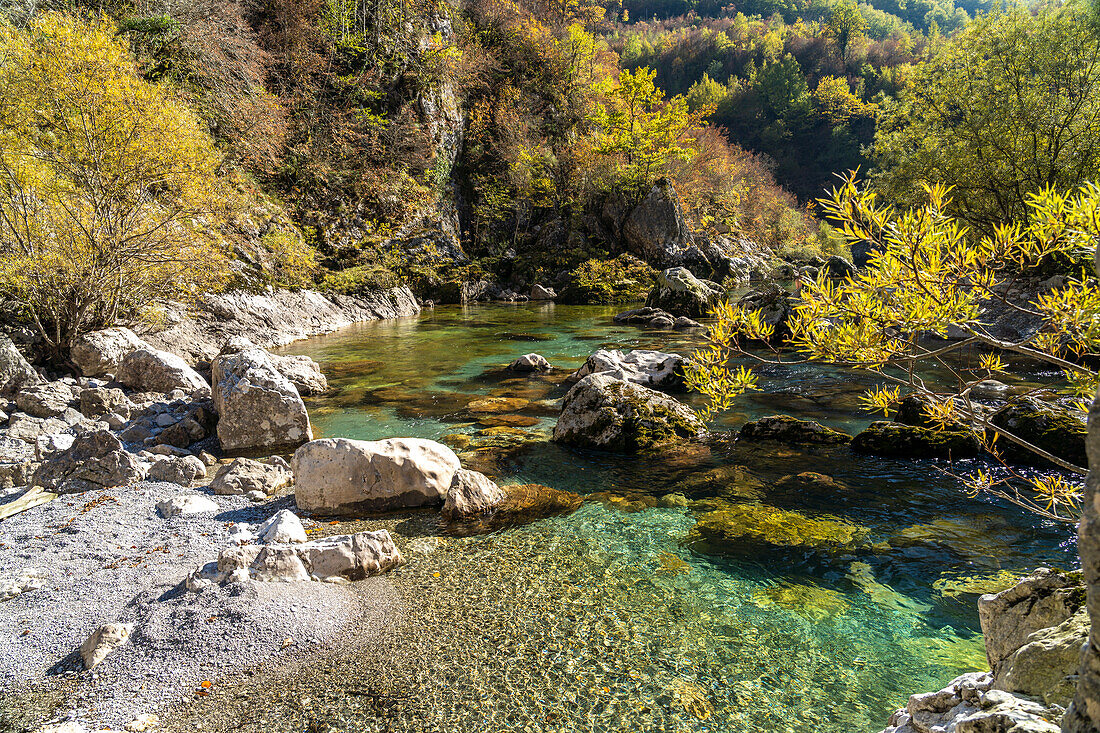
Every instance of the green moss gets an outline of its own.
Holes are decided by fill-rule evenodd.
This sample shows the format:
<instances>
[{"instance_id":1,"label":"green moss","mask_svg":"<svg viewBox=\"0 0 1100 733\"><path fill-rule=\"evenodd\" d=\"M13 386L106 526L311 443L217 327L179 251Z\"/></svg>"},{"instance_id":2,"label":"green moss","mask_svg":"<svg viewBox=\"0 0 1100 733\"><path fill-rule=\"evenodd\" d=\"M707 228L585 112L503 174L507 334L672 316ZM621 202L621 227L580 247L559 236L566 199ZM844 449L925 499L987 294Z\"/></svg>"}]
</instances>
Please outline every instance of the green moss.
<instances>
[{"instance_id":1,"label":"green moss","mask_svg":"<svg viewBox=\"0 0 1100 733\"><path fill-rule=\"evenodd\" d=\"M656 282L657 272L638 258L625 254L610 260L589 259L578 266L571 272L569 282L560 295L559 301L569 304L611 304L643 301Z\"/></svg>"},{"instance_id":2,"label":"green moss","mask_svg":"<svg viewBox=\"0 0 1100 733\"><path fill-rule=\"evenodd\" d=\"M705 547L723 553L753 552L763 546L820 550L832 550L849 548L862 540L867 534L866 530L841 518L828 515L812 518L799 513L760 504L742 504L709 512L700 516L688 539Z\"/></svg>"},{"instance_id":3,"label":"green moss","mask_svg":"<svg viewBox=\"0 0 1100 733\"><path fill-rule=\"evenodd\" d=\"M625 450L644 451L657 449L672 444L698 437L702 426L690 413L683 413L660 403L656 403L640 398L620 385L613 391L617 400L627 408L623 410L622 432Z\"/></svg>"},{"instance_id":4,"label":"green moss","mask_svg":"<svg viewBox=\"0 0 1100 733\"><path fill-rule=\"evenodd\" d=\"M977 456L982 448L977 434L967 430L940 430L880 421L874 423L853 439L852 448L857 451L881 456L909 458L960 458Z\"/></svg>"}]
</instances>

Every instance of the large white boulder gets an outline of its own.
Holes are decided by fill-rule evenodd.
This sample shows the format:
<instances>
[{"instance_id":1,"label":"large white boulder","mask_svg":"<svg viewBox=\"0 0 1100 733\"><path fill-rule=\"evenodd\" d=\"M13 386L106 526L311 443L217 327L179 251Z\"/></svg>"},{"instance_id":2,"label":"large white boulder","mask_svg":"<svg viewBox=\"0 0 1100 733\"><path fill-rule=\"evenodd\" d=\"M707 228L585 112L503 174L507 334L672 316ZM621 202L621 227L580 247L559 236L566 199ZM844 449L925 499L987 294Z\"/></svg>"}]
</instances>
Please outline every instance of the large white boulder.
<instances>
[{"instance_id":1,"label":"large white boulder","mask_svg":"<svg viewBox=\"0 0 1100 733\"><path fill-rule=\"evenodd\" d=\"M505 491L489 478L480 472L460 468L454 475L444 503L443 514L451 518L467 517L490 512L498 506L506 497Z\"/></svg>"},{"instance_id":2,"label":"large white boulder","mask_svg":"<svg viewBox=\"0 0 1100 733\"><path fill-rule=\"evenodd\" d=\"M209 388L209 383L181 358L171 353L150 348L139 348L126 355L121 361L115 378L124 385L136 391L168 393L178 389L190 393L202 388Z\"/></svg>"},{"instance_id":3,"label":"large white boulder","mask_svg":"<svg viewBox=\"0 0 1100 733\"><path fill-rule=\"evenodd\" d=\"M0 335L0 394L12 394L23 388L44 381L23 356L7 336Z\"/></svg>"},{"instance_id":4,"label":"large white boulder","mask_svg":"<svg viewBox=\"0 0 1100 733\"><path fill-rule=\"evenodd\" d=\"M109 374L116 374L120 364L127 355L139 349L151 349L152 347L126 327L113 327L85 334L79 337L71 347L70 358L86 377L97 377Z\"/></svg>"},{"instance_id":5,"label":"large white boulder","mask_svg":"<svg viewBox=\"0 0 1100 733\"><path fill-rule=\"evenodd\" d=\"M217 495L245 495L256 491L270 497L293 482L292 473L281 458L272 458L262 461L244 458L238 458L219 468L210 484L210 489Z\"/></svg>"},{"instance_id":6,"label":"large white boulder","mask_svg":"<svg viewBox=\"0 0 1100 733\"><path fill-rule=\"evenodd\" d=\"M598 373L607 374L617 379L655 389L665 390L684 389L683 358L678 354L647 350L633 350L628 352L601 349L590 356L583 366L570 376L571 380L580 380L589 375Z\"/></svg>"},{"instance_id":7,"label":"large white boulder","mask_svg":"<svg viewBox=\"0 0 1100 733\"><path fill-rule=\"evenodd\" d=\"M306 408L296 387L278 371L266 351L256 348L217 357L212 366L214 404L219 416L217 433L223 449L230 452L265 450L297 446L312 439L313 435Z\"/></svg>"},{"instance_id":8,"label":"large white boulder","mask_svg":"<svg viewBox=\"0 0 1100 733\"><path fill-rule=\"evenodd\" d=\"M219 511L219 506L212 500L205 496L198 494L181 494L158 502L156 508L163 518L169 518L179 515L187 515L201 513L211 513Z\"/></svg>"},{"instance_id":9,"label":"large white boulder","mask_svg":"<svg viewBox=\"0 0 1100 733\"><path fill-rule=\"evenodd\" d=\"M363 441L336 438L313 441L302 446L295 453L291 463L295 481L296 502L300 509L324 515L348 515L377 510L441 504L446 497L455 474L461 467L458 457L445 445L427 439L399 438L376 441Z\"/></svg>"}]
</instances>

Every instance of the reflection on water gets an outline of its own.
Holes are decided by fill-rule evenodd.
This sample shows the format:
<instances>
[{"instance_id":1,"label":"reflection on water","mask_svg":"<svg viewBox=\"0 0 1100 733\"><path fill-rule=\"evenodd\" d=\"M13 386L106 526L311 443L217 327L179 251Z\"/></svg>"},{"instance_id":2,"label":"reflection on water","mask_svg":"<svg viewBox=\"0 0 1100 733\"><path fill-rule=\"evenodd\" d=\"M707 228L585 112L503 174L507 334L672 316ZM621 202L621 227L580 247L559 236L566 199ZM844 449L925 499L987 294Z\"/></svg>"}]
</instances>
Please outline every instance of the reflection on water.
<instances>
[{"instance_id":1,"label":"reflection on water","mask_svg":"<svg viewBox=\"0 0 1100 733\"><path fill-rule=\"evenodd\" d=\"M591 500L573 514L473 537L452 537L424 512L393 526L410 564L393 575L412 610L402 629L359 653L345 650L317 669L298 670L281 683L313 702L286 708L272 699L268 717L298 720L315 730L750 731L877 731L909 692L935 689L958 673L985 666L974 604L978 594L1003 588L1016 573L1043 563L1072 566L1076 554L1067 528L1042 525L1012 509L969 497L933 464L876 460L839 448L801 449L739 445L723 439L658 457L621 457L568 451L548 442L566 374L596 348L653 348L687 353L699 335L620 328L610 321L616 309L546 305L438 308L414 319L368 323L288 347L320 362L334 390L308 404L320 435L373 439L400 435L445 439L467 464L508 483L539 483L584 494ZM872 419L858 411L857 397L869 380L840 370L800 366L764 370L761 393L745 397L713 427L720 431L780 410L853 432ZM558 369L549 375L516 378L502 367L529 350L539 352Z\"/></svg>"}]
</instances>

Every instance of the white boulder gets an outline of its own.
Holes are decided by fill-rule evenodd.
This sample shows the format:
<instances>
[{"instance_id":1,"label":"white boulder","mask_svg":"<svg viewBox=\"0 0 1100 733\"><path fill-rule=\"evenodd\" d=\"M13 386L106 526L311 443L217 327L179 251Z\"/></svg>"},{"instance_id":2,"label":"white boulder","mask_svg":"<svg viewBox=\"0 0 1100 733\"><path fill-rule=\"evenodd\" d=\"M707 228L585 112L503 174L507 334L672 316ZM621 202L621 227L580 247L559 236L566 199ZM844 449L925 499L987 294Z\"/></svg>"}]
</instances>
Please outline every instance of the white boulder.
<instances>
[{"instance_id":1,"label":"white boulder","mask_svg":"<svg viewBox=\"0 0 1100 733\"><path fill-rule=\"evenodd\" d=\"M116 374L123 359L132 352L141 349L151 349L152 347L126 327L113 327L85 334L79 337L71 347L70 358L86 377L96 377L108 374Z\"/></svg>"},{"instance_id":2,"label":"white boulder","mask_svg":"<svg viewBox=\"0 0 1100 733\"><path fill-rule=\"evenodd\" d=\"M80 652L85 668L90 670L104 660L107 655L126 642L130 637L135 625L131 623L113 623L101 626L81 645Z\"/></svg>"},{"instance_id":3,"label":"white boulder","mask_svg":"<svg viewBox=\"0 0 1100 733\"><path fill-rule=\"evenodd\" d=\"M186 515L213 512L219 511L219 506L214 501L207 497L199 494L188 494L175 496L157 503L156 508L163 518L169 518L180 515Z\"/></svg>"},{"instance_id":4,"label":"white boulder","mask_svg":"<svg viewBox=\"0 0 1100 733\"><path fill-rule=\"evenodd\" d=\"M209 388L209 384L179 356L149 347L133 350L120 361L116 377L119 382L135 391L167 393L180 389L189 394L197 390Z\"/></svg>"},{"instance_id":5,"label":"white boulder","mask_svg":"<svg viewBox=\"0 0 1100 733\"><path fill-rule=\"evenodd\" d=\"M212 365L214 406L219 415L217 433L223 449L232 452L297 446L312 439L312 429L305 406L296 387L276 369L268 353L257 348L217 357Z\"/></svg>"},{"instance_id":6,"label":"white boulder","mask_svg":"<svg viewBox=\"0 0 1100 733\"><path fill-rule=\"evenodd\" d=\"M303 510L326 515L347 515L376 510L441 504L446 497L454 476L461 466L458 458L450 448L435 441L411 438L398 438L376 441L364 441L336 438L313 441L297 449L292 460L297 506Z\"/></svg>"}]
</instances>

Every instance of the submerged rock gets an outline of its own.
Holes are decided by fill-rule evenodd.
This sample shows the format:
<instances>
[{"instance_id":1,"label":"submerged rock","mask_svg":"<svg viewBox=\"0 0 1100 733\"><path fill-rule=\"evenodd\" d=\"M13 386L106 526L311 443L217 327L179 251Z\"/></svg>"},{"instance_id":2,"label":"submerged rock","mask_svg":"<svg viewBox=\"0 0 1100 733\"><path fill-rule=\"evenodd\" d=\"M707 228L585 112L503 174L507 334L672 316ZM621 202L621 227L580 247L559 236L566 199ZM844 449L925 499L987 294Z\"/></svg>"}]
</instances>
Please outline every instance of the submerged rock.
<instances>
[{"instance_id":1,"label":"submerged rock","mask_svg":"<svg viewBox=\"0 0 1100 733\"><path fill-rule=\"evenodd\" d=\"M141 480L144 476L144 470L136 458L124 450L118 438L106 431L97 431L78 436L71 447L43 463L35 472L33 479L34 484L59 494L76 493L89 490L122 486Z\"/></svg>"},{"instance_id":2,"label":"submerged rock","mask_svg":"<svg viewBox=\"0 0 1100 733\"><path fill-rule=\"evenodd\" d=\"M866 530L841 518L824 515L812 518L801 514L760 504L738 504L705 513L700 516L689 537L689 541L701 541L706 547L721 552L754 552L762 546L816 550L836 550L848 548L860 542L867 534Z\"/></svg>"},{"instance_id":3,"label":"submerged rock","mask_svg":"<svg viewBox=\"0 0 1100 733\"><path fill-rule=\"evenodd\" d=\"M601 349L590 356L582 367L570 376L570 380L578 381L592 374L604 374L619 380L659 390L680 390L684 388L683 357L677 354L644 350L633 350L629 352Z\"/></svg>"},{"instance_id":4,"label":"submerged rock","mask_svg":"<svg viewBox=\"0 0 1100 733\"><path fill-rule=\"evenodd\" d=\"M702 328L702 324L684 316L675 316L662 309L648 306L630 310L618 314L613 318L614 322L619 324L650 328L668 329L672 328L682 330L687 329Z\"/></svg>"},{"instance_id":5,"label":"submerged rock","mask_svg":"<svg viewBox=\"0 0 1100 733\"><path fill-rule=\"evenodd\" d=\"M445 500L455 474L461 467L458 457L447 446L430 440L410 438L398 438L376 441L361 441L336 438L312 441L299 448L292 459L296 501L299 508L321 515L348 515L389 509L441 504Z\"/></svg>"},{"instance_id":6,"label":"submerged rock","mask_svg":"<svg viewBox=\"0 0 1100 733\"><path fill-rule=\"evenodd\" d=\"M152 347L126 327L113 327L85 334L77 338L70 349L70 358L86 377L97 377L117 373L120 365L126 356L139 349L151 349Z\"/></svg>"},{"instance_id":7,"label":"submerged rock","mask_svg":"<svg viewBox=\"0 0 1100 733\"><path fill-rule=\"evenodd\" d=\"M642 386L621 381L608 374L597 373L585 377L570 389L564 398L562 412L554 429L553 438L556 442L582 447L618 451L650 450L701 437L706 427L690 409L669 396Z\"/></svg>"},{"instance_id":8,"label":"submerged rock","mask_svg":"<svg viewBox=\"0 0 1100 733\"><path fill-rule=\"evenodd\" d=\"M774 441L797 445L829 444L834 445L852 442L852 437L841 432L834 430L814 421L803 420L783 415L763 417L762 419L744 424L738 435L738 440L754 442L759 441Z\"/></svg>"},{"instance_id":9,"label":"submerged rock","mask_svg":"<svg viewBox=\"0 0 1100 733\"><path fill-rule=\"evenodd\" d=\"M648 307L661 309L674 316L685 316L691 318L707 317L712 308L720 302L724 294L721 288L713 283L695 278L687 268L677 267L662 271L653 290L648 294L645 305Z\"/></svg>"},{"instance_id":10,"label":"submerged rock","mask_svg":"<svg viewBox=\"0 0 1100 733\"><path fill-rule=\"evenodd\" d=\"M979 436L968 430L953 430L922 427L887 421L876 421L853 439L852 448L858 452L887 457L912 458L967 458L976 456L982 451Z\"/></svg>"},{"instance_id":11,"label":"submerged rock","mask_svg":"<svg viewBox=\"0 0 1100 733\"><path fill-rule=\"evenodd\" d=\"M200 389L208 389L210 385L180 357L168 352L144 347L130 352L121 360L116 377L119 382L135 391L167 393L180 389L189 394Z\"/></svg>"},{"instance_id":12,"label":"submerged rock","mask_svg":"<svg viewBox=\"0 0 1100 733\"><path fill-rule=\"evenodd\" d=\"M223 449L232 452L267 450L297 446L312 439L313 433L304 403L294 385L277 370L266 352L261 349L250 349L237 353L218 357L212 365L214 406L219 415L217 434Z\"/></svg>"}]
</instances>

